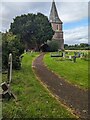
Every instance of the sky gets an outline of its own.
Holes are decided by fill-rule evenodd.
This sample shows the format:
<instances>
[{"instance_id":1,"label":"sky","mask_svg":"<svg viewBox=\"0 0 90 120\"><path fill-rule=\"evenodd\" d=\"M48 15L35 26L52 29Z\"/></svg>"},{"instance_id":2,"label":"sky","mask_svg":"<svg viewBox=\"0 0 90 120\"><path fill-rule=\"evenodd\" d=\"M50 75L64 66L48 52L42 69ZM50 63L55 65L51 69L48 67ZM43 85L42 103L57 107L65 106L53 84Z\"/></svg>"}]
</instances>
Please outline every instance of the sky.
<instances>
[{"instance_id":1,"label":"sky","mask_svg":"<svg viewBox=\"0 0 90 120\"><path fill-rule=\"evenodd\" d=\"M55 0L58 13L60 18L63 23L64 42L66 44L72 45L73 44L88 43L88 0L79 0L79 3L78 0L76 0L74 3L74 0ZM23 14L34 13L40 12L47 16L49 18L51 8L52 0L2 0L0 3L0 31L4 32L10 28L11 21L12 23L14 18Z\"/></svg>"}]
</instances>

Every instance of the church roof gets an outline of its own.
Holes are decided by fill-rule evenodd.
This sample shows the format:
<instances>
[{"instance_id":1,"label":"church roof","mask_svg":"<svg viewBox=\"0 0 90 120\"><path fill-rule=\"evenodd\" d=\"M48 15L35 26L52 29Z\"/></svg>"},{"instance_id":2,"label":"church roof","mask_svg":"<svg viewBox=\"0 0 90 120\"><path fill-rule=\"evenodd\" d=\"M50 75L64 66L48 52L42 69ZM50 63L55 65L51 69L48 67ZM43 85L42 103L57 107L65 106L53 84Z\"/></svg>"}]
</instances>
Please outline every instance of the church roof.
<instances>
[{"instance_id":1,"label":"church roof","mask_svg":"<svg viewBox=\"0 0 90 120\"><path fill-rule=\"evenodd\" d=\"M61 23L62 23L62 22L59 17L58 14L56 6L54 0L53 0L51 9L50 16L49 18L50 22Z\"/></svg>"}]
</instances>

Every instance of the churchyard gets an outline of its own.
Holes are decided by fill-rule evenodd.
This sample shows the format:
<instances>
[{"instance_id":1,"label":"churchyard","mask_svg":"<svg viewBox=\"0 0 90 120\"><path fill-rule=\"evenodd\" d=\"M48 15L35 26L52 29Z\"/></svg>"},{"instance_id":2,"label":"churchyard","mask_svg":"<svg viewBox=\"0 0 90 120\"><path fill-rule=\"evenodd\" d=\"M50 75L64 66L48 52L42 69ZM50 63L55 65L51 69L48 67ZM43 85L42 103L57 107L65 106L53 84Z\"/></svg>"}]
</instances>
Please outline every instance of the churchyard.
<instances>
[{"instance_id":1,"label":"churchyard","mask_svg":"<svg viewBox=\"0 0 90 120\"><path fill-rule=\"evenodd\" d=\"M13 20L11 24L6 21L6 23L9 27L8 29L6 26L5 31L1 30L0 35L2 40L2 44L0 41L0 46L2 50L0 48L0 54L2 57L1 61L2 65L0 63L0 77L3 79L0 82L0 109L2 106L0 117L0 119L2 114L3 119L15 119L19 118L23 120L24 118L33 119L46 119L50 118L51 120L54 118L60 119L62 118L67 120L67 118L71 119L72 118L86 118L84 119L90 118L88 114L88 90L89 86L88 84L89 70L88 66L90 61L90 46L85 40L89 37L83 36L83 32L79 29L79 35L81 32L82 36L81 37L77 34L75 34L76 38L72 38L72 33L75 27L75 31L77 31L75 25L74 25L73 30L65 33L67 36L67 33L70 34L70 40L68 44L65 44L64 40L68 42L68 39L64 38L63 26L63 21L59 17L56 5L54 0L53 0L49 18L41 12L37 10L41 9L41 7L36 8L38 13L28 13L32 11L32 6L27 12L23 13L22 8L20 11L22 11L20 14L13 14L14 15L11 20ZM71 25L67 27L66 31L69 30ZM8 18L12 14L7 14ZM85 41L85 43L82 43L81 39ZM12 12L16 12L12 10L7 10ZM79 25L79 22L77 20L77 25ZM70 17L71 22L72 17ZM64 24L66 26L68 24Z\"/></svg>"},{"instance_id":2,"label":"churchyard","mask_svg":"<svg viewBox=\"0 0 90 120\"><path fill-rule=\"evenodd\" d=\"M68 50L64 53L66 53L65 56L61 57L50 57L51 54L50 53L46 54L44 58L44 62L50 70L54 71L57 74L61 77L63 77L66 81L76 85L77 86L83 89L88 89L89 85L88 87L88 65L90 61L90 57L89 59L90 56L87 54L90 54L90 50L88 53L88 51L76 50L77 51L73 50L69 51ZM77 52L77 56L76 61L75 63L72 56L74 56L74 52ZM56 54L55 52L54 54Z\"/></svg>"},{"instance_id":3,"label":"churchyard","mask_svg":"<svg viewBox=\"0 0 90 120\"><path fill-rule=\"evenodd\" d=\"M44 118L74 118L72 117L76 118L71 111L70 109L65 106L64 106L54 97L52 97L51 93L46 88L46 87L41 84L38 80L34 70L33 69L32 63L34 60L40 53L30 52L32 53L28 52L23 54L24 57L22 59L22 65L21 70L13 70L12 77L12 81L10 85L10 88L13 93L14 93L15 97L14 99L10 99L9 101L6 99L3 100L2 112L4 118L39 118L37 117ZM63 57L51 57L51 54L55 55L58 54L62 55L62 53L55 52L51 53L50 52L45 54L44 59L43 58L44 63L47 67L49 69L62 78L63 78L68 82L71 84L73 84L78 87L85 90L88 89L88 61L89 61L85 56L88 52L83 51L81 52L85 55L77 58L76 57L76 62L73 61L73 59L69 59L69 56L73 56L75 51L66 51ZM7 79L7 74L3 74L3 81L4 83Z\"/></svg>"},{"instance_id":4,"label":"churchyard","mask_svg":"<svg viewBox=\"0 0 90 120\"><path fill-rule=\"evenodd\" d=\"M40 54L38 53L33 53L27 52L29 53L24 54L24 56L22 60L22 66L21 70L13 70L12 77L12 81L10 85L11 89L11 90L14 94L15 95L15 99L11 99L8 101L7 99L3 99L3 104L2 109L3 117L6 118L74 118L72 117L76 118L69 110L67 107L65 107L53 97L52 96L50 92L39 83L41 82L38 81L32 68L32 61ZM4 83L7 79L7 74L3 74L3 81Z\"/></svg>"}]
</instances>

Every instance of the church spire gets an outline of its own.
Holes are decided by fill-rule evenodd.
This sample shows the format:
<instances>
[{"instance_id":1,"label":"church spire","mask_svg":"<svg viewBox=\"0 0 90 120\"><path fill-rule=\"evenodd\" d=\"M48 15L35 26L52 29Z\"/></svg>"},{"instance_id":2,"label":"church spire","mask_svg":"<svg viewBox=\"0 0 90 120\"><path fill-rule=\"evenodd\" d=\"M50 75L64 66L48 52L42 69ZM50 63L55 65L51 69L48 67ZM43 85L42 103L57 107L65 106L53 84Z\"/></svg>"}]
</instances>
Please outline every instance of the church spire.
<instances>
[{"instance_id":1,"label":"church spire","mask_svg":"<svg viewBox=\"0 0 90 120\"><path fill-rule=\"evenodd\" d=\"M59 18L57 10L55 3L55 1L53 0L51 9L50 16L49 18L50 22L62 23L62 22Z\"/></svg>"}]
</instances>

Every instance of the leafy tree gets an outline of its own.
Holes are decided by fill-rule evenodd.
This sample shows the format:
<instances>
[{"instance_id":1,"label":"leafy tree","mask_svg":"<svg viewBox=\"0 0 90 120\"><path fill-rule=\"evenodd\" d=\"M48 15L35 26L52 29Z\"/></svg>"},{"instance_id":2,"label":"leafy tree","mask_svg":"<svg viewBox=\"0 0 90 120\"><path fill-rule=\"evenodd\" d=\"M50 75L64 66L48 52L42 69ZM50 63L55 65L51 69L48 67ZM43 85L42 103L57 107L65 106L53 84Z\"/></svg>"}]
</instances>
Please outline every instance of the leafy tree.
<instances>
[{"instance_id":1,"label":"leafy tree","mask_svg":"<svg viewBox=\"0 0 90 120\"><path fill-rule=\"evenodd\" d=\"M69 45L65 44L64 47L65 49L72 50L90 50L90 45L86 43L82 43L79 45L77 44L73 45Z\"/></svg>"},{"instance_id":2,"label":"leafy tree","mask_svg":"<svg viewBox=\"0 0 90 120\"><path fill-rule=\"evenodd\" d=\"M48 18L44 15L40 13L36 13L38 14L30 14L18 16L15 18L13 23L11 23L10 30L12 32L14 33L12 34L19 35L23 42L24 42L27 48L27 46L31 47L33 46L39 48L41 44L47 41L47 40L51 40L54 33L53 29L52 31L51 23L49 23Z\"/></svg>"},{"instance_id":3,"label":"leafy tree","mask_svg":"<svg viewBox=\"0 0 90 120\"><path fill-rule=\"evenodd\" d=\"M3 33L2 36L2 65L3 69L7 69L8 67L8 57L9 53L12 53L13 59L13 68L16 69L20 69L21 65L20 60L20 58L19 58L21 54L22 54L24 50L24 46L23 45L20 41L19 37L16 37L18 36L11 34L13 33Z\"/></svg>"},{"instance_id":4,"label":"leafy tree","mask_svg":"<svg viewBox=\"0 0 90 120\"><path fill-rule=\"evenodd\" d=\"M64 49L68 49L68 44L64 44Z\"/></svg>"},{"instance_id":5,"label":"leafy tree","mask_svg":"<svg viewBox=\"0 0 90 120\"><path fill-rule=\"evenodd\" d=\"M80 46L81 47L88 47L89 45L85 43L81 43Z\"/></svg>"},{"instance_id":6,"label":"leafy tree","mask_svg":"<svg viewBox=\"0 0 90 120\"><path fill-rule=\"evenodd\" d=\"M48 41L47 43L49 47L51 52L58 51L59 47L59 45L57 41L53 40L52 41Z\"/></svg>"}]
</instances>

